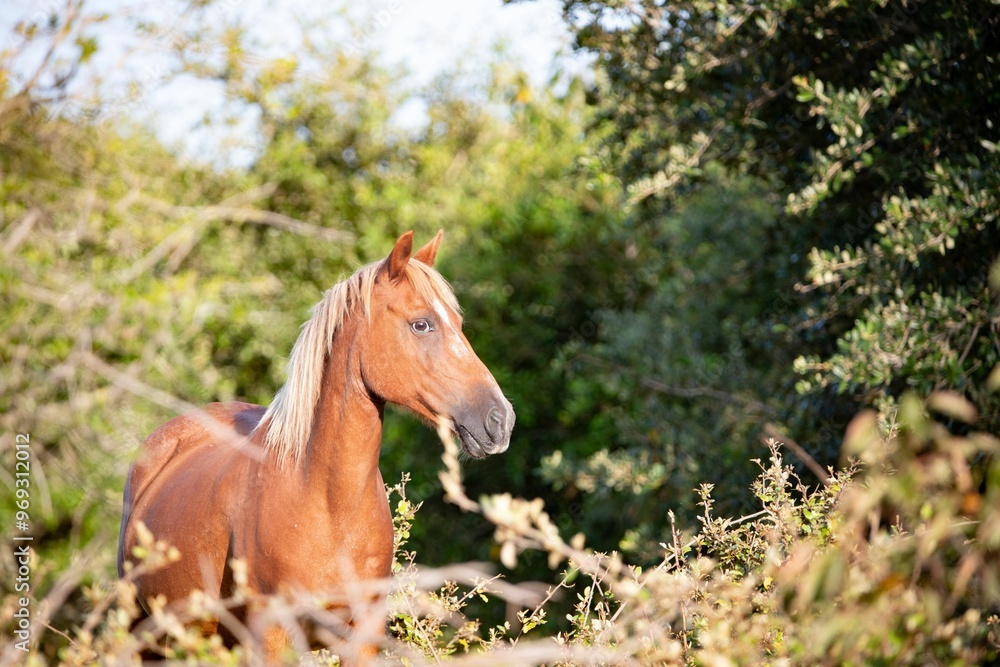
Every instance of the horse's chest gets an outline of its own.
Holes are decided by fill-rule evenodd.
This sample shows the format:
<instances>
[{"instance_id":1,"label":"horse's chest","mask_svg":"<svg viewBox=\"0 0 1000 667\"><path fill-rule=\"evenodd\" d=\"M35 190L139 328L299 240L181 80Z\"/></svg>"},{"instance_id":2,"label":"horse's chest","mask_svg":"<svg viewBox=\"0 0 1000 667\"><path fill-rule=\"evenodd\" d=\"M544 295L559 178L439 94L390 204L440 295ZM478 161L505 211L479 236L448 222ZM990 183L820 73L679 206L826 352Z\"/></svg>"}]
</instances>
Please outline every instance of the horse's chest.
<instances>
[{"instance_id":1,"label":"horse's chest","mask_svg":"<svg viewBox=\"0 0 1000 667\"><path fill-rule=\"evenodd\" d=\"M255 545L246 545L246 553L256 552L252 559L262 593L275 591L287 586L316 590L329 589L346 582L382 578L389 575L393 548L393 533L391 517L387 506L359 510L347 515L322 511L322 507L307 506L289 512L283 521L271 521L267 528L258 532Z\"/></svg>"}]
</instances>

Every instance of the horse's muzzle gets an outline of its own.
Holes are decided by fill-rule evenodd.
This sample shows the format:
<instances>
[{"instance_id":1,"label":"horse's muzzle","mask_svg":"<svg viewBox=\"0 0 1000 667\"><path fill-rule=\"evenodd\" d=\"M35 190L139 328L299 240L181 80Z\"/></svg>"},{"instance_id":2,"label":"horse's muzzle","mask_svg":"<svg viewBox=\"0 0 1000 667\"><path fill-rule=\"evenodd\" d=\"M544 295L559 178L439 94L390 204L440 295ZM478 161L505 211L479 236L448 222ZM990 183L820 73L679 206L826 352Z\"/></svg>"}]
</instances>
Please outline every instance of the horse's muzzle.
<instances>
[{"instance_id":1,"label":"horse's muzzle","mask_svg":"<svg viewBox=\"0 0 1000 667\"><path fill-rule=\"evenodd\" d=\"M507 400L501 397L500 401L492 401L485 411L472 409L453 420L464 451L473 458L482 458L505 451L508 447L515 420L513 408Z\"/></svg>"}]
</instances>

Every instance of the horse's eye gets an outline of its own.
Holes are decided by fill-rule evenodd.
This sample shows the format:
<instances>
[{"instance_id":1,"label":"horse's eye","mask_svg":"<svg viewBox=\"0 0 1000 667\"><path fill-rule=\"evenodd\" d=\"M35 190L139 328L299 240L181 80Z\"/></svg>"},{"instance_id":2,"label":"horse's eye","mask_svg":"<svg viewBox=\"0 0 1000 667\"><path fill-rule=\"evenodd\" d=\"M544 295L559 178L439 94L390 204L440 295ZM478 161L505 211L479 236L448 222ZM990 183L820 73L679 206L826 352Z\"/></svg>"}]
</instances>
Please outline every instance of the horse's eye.
<instances>
[{"instance_id":1,"label":"horse's eye","mask_svg":"<svg viewBox=\"0 0 1000 667\"><path fill-rule=\"evenodd\" d=\"M427 319L419 319L412 322L410 325L413 332L419 335L427 334L434 330L433 326Z\"/></svg>"}]
</instances>

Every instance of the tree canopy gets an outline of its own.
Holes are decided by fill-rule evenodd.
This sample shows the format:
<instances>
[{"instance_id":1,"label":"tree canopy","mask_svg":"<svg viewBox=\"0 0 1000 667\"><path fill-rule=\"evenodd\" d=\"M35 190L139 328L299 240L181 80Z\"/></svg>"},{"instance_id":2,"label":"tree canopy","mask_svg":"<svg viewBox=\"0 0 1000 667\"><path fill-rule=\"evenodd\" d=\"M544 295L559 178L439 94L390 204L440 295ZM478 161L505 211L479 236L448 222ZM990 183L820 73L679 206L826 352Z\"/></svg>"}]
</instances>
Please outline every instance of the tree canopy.
<instances>
[{"instance_id":1,"label":"tree canopy","mask_svg":"<svg viewBox=\"0 0 1000 667\"><path fill-rule=\"evenodd\" d=\"M859 407L871 406L890 417L904 392L952 389L979 405L983 428L997 430L1000 404L986 389L986 378L998 362L996 298L987 280L998 251L999 131L994 111L1000 101L1000 26L993 2L882 2L863 3L564 2L565 19L575 28L577 48L595 53L603 83L591 92L601 163L621 180L630 213L626 233L648 271L632 276L639 302L610 312L597 342L577 356L580 375L598 373L626 408L617 422L631 459L657 461L659 484L672 495L694 487L685 467L720 484L732 478L731 464L756 449L765 422L799 441L824 465L836 464L845 423ZM571 478L580 469L561 460L552 467L554 477ZM584 468L605 465L591 458ZM670 478L681 472L680 489Z\"/></svg>"}]
</instances>

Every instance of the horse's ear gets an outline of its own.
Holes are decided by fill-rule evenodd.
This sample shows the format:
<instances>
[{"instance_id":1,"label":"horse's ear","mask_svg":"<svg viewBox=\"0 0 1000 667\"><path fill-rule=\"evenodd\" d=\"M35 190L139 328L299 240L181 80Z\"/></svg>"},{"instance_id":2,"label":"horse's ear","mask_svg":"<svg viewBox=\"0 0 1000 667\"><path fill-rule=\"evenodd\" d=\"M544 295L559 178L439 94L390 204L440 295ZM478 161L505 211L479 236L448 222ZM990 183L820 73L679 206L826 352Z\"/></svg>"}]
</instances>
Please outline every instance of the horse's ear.
<instances>
[{"instance_id":1,"label":"horse's ear","mask_svg":"<svg viewBox=\"0 0 1000 667\"><path fill-rule=\"evenodd\" d=\"M432 240L412 256L416 260L432 268L443 236L443 230L439 230Z\"/></svg>"},{"instance_id":2,"label":"horse's ear","mask_svg":"<svg viewBox=\"0 0 1000 667\"><path fill-rule=\"evenodd\" d=\"M383 270L387 273L390 280L395 281L399 280L403 275L407 265L411 257L413 232L409 231L400 236L391 252L383 265Z\"/></svg>"}]
</instances>

